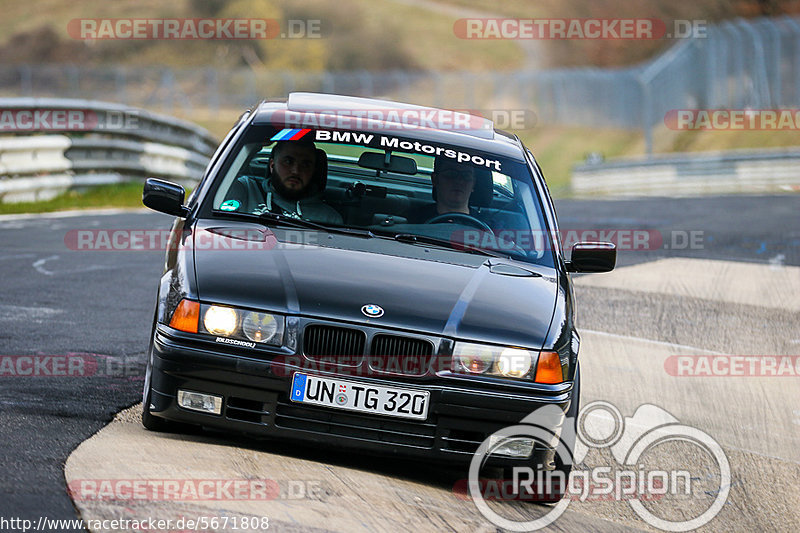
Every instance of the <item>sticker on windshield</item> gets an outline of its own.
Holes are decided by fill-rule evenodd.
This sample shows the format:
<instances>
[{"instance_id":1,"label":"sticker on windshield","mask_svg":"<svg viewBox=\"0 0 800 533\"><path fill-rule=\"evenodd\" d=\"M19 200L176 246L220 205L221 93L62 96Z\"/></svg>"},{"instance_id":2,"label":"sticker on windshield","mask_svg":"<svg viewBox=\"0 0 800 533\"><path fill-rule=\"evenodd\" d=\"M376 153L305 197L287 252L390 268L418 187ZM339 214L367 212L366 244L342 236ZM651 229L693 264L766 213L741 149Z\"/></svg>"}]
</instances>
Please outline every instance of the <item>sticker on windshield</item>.
<instances>
[{"instance_id":1,"label":"sticker on windshield","mask_svg":"<svg viewBox=\"0 0 800 533\"><path fill-rule=\"evenodd\" d=\"M236 200L227 200L221 204L219 210L230 211L234 211L238 210L240 206L240 202Z\"/></svg>"},{"instance_id":2,"label":"sticker on windshield","mask_svg":"<svg viewBox=\"0 0 800 533\"><path fill-rule=\"evenodd\" d=\"M431 156L443 156L459 163L471 163L477 166L489 168L501 172L501 164L499 160L485 158L479 155L440 146L436 146L415 141L402 140L396 137L347 131L316 130L315 135L315 141L323 141L361 144L386 149L409 151Z\"/></svg>"},{"instance_id":3,"label":"sticker on windshield","mask_svg":"<svg viewBox=\"0 0 800 533\"><path fill-rule=\"evenodd\" d=\"M305 135L312 130L308 129L300 129L284 128L271 137L270 141L293 141L301 139Z\"/></svg>"}]
</instances>

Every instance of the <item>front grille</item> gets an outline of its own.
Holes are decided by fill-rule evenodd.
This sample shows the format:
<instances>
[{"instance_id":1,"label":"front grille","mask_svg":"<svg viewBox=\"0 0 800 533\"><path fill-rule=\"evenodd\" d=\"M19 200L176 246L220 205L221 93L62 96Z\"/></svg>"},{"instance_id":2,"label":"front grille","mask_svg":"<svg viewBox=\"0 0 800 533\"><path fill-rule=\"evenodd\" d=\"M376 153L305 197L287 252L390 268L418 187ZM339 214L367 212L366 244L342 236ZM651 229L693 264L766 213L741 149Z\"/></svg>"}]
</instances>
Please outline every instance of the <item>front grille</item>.
<instances>
[{"instance_id":1,"label":"front grille","mask_svg":"<svg viewBox=\"0 0 800 533\"><path fill-rule=\"evenodd\" d=\"M310 359L344 365L357 365L361 360L366 341L366 334L362 331L356 329L321 325L311 325L305 328L303 346L304 354Z\"/></svg>"},{"instance_id":2,"label":"front grille","mask_svg":"<svg viewBox=\"0 0 800 533\"><path fill-rule=\"evenodd\" d=\"M374 337L371 346L369 361L370 368L375 371L417 376L425 375L427 371L433 351L433 345L427 340L417 338L380 334Z\"/></svg>"},{"instance_id":3,"label":"front grille","mask_svg":"<svg viewBox=\"0 0 800 533\"><path fill-rule=\"evenodd\" d=\"M276 409L275 425L279 427L354 438L371 441L421 448L433 448L437 426L433 423L403 421L379 416L344 413L304 405L300 406L279 401Z\"/></svg>"}]
</instances>

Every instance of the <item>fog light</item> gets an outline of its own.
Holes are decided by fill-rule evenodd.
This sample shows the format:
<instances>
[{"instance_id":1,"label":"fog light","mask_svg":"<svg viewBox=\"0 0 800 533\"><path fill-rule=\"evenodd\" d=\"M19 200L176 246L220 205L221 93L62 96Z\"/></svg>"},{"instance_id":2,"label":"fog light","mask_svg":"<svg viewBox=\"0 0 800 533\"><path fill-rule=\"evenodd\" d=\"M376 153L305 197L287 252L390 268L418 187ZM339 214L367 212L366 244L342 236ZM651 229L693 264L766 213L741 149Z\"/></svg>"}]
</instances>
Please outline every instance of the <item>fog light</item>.
<instances>
[{"instance_id":1,"label":"fog light","mask_svg":"<svg viewBox=\"0 0 800 533\"><path fill-rule=\"evenodd\" d=\"M489 445L490 455L499 455L522 458L526 458L532 455L534 448L534 443L533 439L527 438L511 438L492 435L489 439Z\"/></svg>"},{"instance_id":2,"label":"fog light","mask_svg":"<svg viewBox=\"0 0 800 533\"><path fill-rule=\"evenodd\" d=\"M222 397L203 393L182 390L178 390L178 405L186 409L219 415L222 409Z\"/></svg>"}]
</instances>

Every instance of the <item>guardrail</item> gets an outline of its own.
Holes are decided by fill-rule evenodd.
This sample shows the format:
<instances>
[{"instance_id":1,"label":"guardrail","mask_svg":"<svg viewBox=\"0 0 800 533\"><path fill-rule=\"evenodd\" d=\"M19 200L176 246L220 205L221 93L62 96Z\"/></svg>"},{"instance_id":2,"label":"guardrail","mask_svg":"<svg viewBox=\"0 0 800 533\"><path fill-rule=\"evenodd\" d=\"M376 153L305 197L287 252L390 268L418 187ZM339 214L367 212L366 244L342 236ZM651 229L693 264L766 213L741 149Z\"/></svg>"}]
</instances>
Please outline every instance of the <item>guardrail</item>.
<instances>
[{"instance_id":1,"label":"guardrail","mask_svg":"<svg viewBox=\"0 0 800 533\"><path fill-rule=\"evenodd\" d=\"M800 149L788 149L672 154L647 158L628 158L585 164L574 167L571 186L575 197L594 197L598 195L623 196L688 196L739 193L754 194L800 190Z\"/></svg>"},{"instance_id":2,"label":"guardrail","mask_svg":"<svg viewBox=\"0 0 800 533\"><path fill-rule=\"evenodd\" d=\"M218 141L205 129L185 121L135 108L112 103L70 99L42 98L0 98L0 140L0 201L33 201L47 199L71 187L118 183L155 175L190 185L199 180Z\"/></svg>"}]
</instances>

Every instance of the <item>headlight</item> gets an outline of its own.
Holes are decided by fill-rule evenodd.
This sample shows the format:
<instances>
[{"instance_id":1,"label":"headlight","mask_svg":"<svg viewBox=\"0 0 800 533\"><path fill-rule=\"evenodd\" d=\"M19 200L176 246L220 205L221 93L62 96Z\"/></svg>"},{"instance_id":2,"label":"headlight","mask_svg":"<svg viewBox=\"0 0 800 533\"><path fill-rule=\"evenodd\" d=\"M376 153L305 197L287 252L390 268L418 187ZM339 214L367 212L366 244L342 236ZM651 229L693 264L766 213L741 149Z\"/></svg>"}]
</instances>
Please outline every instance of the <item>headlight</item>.
<instances>
[{"instance_id":1,"label":"headlight","mask_svg":"<svg viewBox=\"0 0 800 533\"><path fill-rule=\"evenodd\" d=\"M246 313L242 323L242 329L247 338L255 342L262 343L267 343L275 337L279 330L278 322L274 315L250 311Z\"/></svg>"},{"instance_id":2,"label":"headlight","mask_svg":"<svg viewBox=\"0 0 800 533\"><path fill-rule=\"evenodd\" d=\"M492 352L491 347L482 345L461 343L457 343L454 349L454 369L455 371L479 374L485 373L492 368L494 361L494 355Z\"/></svg>"},{"instance_id":3,"label":"headlight","mask_svg":"<svg viewBox=\"0 0 800 533\"><path fill-rule=\"evenodd\" d=\"M532 365L532 353L526 350L515 348L504 348L497 360L497 371L504 376L509 377L521 378L528 374Z\"/></svg>"},{"instance_id":4,"label":"headlight","mask_svg":"<svg viewBox=\"0 0 800 533\"><path fill-rule=\"evenodd\" d=\"M211 305L206 311L204 315L203 323L207 331L213 335L230 336L236 331L238 324L238 319L237 312L232 308L215 305Z\"/></svg>"},{"instance_id":5,"label":"headlight","mask_svg":"<svg viewBox=\"0 0 800 533\"><path fill-rule=\"evenodd\" d=\"M171 317L170 326L183 331L233 339L244 342L228 343L234 345L250 347L255 343L264 345L281 346L283 342L283 336L285 328L285 319L284 315L247 310L216 304L201 304L195 301L183 300Z\"/></svg>"},{"instance_id":6,"label":"headlight","mask_svg":"<svg viewBox=\"0 0 800 533\"><path fill-rule=\"evenodd\" d=\"M454 372L477 374L485 374L513 378L523 378L529 376L537 353L519 348L494 346L471 343L457 342L454 347L452 368Z\"/></svg>"}]
</instances>

